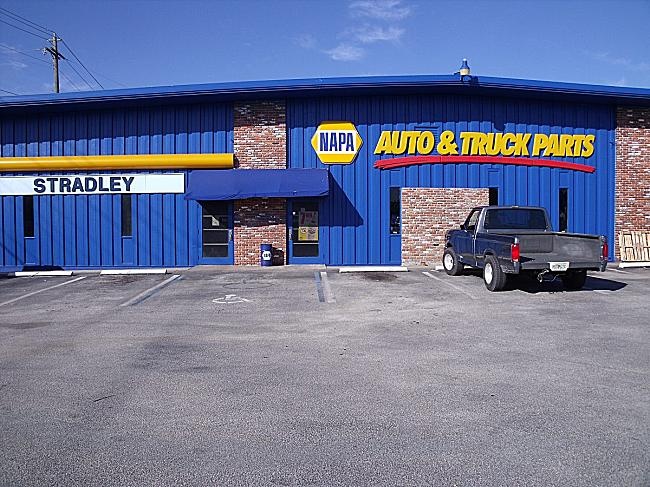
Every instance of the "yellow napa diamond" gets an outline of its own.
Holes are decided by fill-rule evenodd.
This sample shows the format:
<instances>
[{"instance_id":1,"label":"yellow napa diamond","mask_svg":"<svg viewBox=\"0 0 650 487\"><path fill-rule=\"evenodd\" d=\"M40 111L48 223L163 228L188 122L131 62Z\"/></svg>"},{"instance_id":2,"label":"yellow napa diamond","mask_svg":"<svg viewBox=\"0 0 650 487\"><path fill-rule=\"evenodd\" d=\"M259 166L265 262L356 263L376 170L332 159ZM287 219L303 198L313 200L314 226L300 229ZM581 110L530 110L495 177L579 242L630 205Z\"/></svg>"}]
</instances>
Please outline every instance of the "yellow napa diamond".
<instances>
[{"instance_id":1,"label":"yellow napa diamond","mask_svg":"<svg viewBox=\"0 0 650 487\"><path fill-rule=\"evenodd\" d=\"M363 143L363 141L354 124L350 122L328 121L320 124L311 140L311 144L319 158L323 164L348 164L352 163L358 154Z\"/></svg>"}]
</instances>

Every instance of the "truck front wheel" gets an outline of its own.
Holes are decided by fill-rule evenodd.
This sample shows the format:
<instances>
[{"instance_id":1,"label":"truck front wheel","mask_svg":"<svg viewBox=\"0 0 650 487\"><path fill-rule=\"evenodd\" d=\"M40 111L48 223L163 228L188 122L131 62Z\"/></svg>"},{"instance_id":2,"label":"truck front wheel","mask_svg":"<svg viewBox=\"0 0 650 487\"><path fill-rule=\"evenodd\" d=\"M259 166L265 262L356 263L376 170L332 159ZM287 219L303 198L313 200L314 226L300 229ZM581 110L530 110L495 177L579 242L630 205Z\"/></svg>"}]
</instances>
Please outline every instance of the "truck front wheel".
<instances>
[{"instance_id":1,"label":"truck front wheel","mask_svg":"<svg viewBox=\"0 0 650 487\"><path fill-rule=\"evenodd\" d=\"M448 275L455 276L460 275L464 269L464 265L459 262L457 256L452 248L446 248L443 254L443 267L445 271Z\"/></svg>"},{"instance_id":2,"label":"truck front wheel","mask_svg":"<svg viewBox=\"0 0 650 487\"><path fill-rule=\"evenodd\" d=\"M483 278L487 289L493 292L502 290L505 286L507 280L507 276L502 270L497 260L494 256L490 255L486 257L483 272Z\"/></svg>"},{"instance_id":3,"label":"truck front wheel","mask_svg":"<svg viewBox=\"0 0 650 487\"><path fill-rule=\"evenodd\" d=\"M561 276L565 289L570 290L577 290L581 289L584 285L586 281L587 273L584 269L580 271L576 271L570 272Z\"/></svg>"}]
</instances>

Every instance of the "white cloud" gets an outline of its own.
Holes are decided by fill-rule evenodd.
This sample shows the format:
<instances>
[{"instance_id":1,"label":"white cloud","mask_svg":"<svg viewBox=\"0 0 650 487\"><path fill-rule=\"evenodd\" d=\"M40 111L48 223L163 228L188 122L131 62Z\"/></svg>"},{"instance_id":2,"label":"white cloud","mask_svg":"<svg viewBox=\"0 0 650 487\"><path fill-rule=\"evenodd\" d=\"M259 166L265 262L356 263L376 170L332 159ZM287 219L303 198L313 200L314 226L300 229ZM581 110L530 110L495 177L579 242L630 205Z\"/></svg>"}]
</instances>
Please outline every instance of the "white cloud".
<instances>
[{"instance_id":1,"label":"white cloud","mask_svg":"<svg viewBox=\"0 0 650 487\"><path fill-rule=\"evenodd\" d=\"M325 53L329 55L332 60L339 61L355 61L360 59L364 57L365 53L365 49L346 43L342 43L332 49L324 51Z\"/></svg>"},{"instance_id":2,"label":"white cloud","mask_svg":"<svg viewBox=\"0 0 650 487\"><path fill-rule=\"evenodd\" d=\"M587 52L585 53L593 59L607 63L615 66L619 66L636 71L650 71L650 63L643 61L636 61L625 57L612 55L608 52Z\"/></svg>"},{"instance_id":3,"label":"white cloud","mask_svg":"<svg viewBox=\"0 0 650 487\"><path fill-rule=\"evenodd\" d=\"M11 69L19 71L24 69L28 67L28 65L20 61L13 59L7 59L7 60L0 63L0 65L5 66L9 66Z\"/></svg>"},{"instance_id":4,"label":"white cloud","mask_svg":"<svg viewBox=\"0 0 650 487\"><path fill-rule=\"evenodd\" d=\"M398 25L391 25L411 15L412 11L411 7L405 4L400 0L353 0L349 5L350 13L352 17L367 19L360 22L357 20L354 26L349 24L347 28L338 34L337 38L342 41L336 47L322 51L333 60L340 61L356 61L365 57L370 47L361 47L380 42L398 42L405 33L405 29ZM306 38L301 43L312 48L316 41L312 38Z\"/></svg>"},{"instance_id":5,"label":"white cloud","mask_svg":"<svg viewBox=\"0 0 650 487\"><path fill-rule=\"evenodd\" d=\"M364 17L381 20L391 21L402 20L411 15L412 10L410 6L404 5L401 0L356 0L349 4L352 15L356 17Z\"/></svg>"},{"instance_id":6,"label":"white cloud","mask_svg":"<svg viewBox=\"0 0 650 487\"><path fill-rule=\"evenodd\" d=\"M404 33L404 29L392 26L387 28L384 28L379 26L363 25L363 26L352 29L346 33L352 36L364 44L368 44L380 41L398 41Z\"/></svg>"},{"instance_id":7,"label":"white cloud","mask_svg":"<svg viewBox=\"0 0 650 487\"><path fill-rule=\"evenodd\" d=\"M18 57L18 51L15 46L4 45L0 45L0 52L4 58L0 64L0 65L4 66L8 66L14 70L23 70L29 66Z\"/></svg>"},{"instance_id":8,"label":"white cloud","mask_svg":"<svg viewBox=\"0 0 650 487\"><path fill-rule=\"evenodd\" d=\"M625 86L629 86L625 77L621 77L621 78L612 82L606 83L612 86L618 86L622 87Z\"/></svg>"},{"instance_id":9,"label":"white cloud","mask_svg":"<svg viewBox=\"0 0 650 487\"><path fill-rule=\"evenodd\" d=\"M306 49L313 49L316 45L316 40L313 35L309 34L302 34L294 38L294 42L300 47Z\"/></svg>"}]
</instances>

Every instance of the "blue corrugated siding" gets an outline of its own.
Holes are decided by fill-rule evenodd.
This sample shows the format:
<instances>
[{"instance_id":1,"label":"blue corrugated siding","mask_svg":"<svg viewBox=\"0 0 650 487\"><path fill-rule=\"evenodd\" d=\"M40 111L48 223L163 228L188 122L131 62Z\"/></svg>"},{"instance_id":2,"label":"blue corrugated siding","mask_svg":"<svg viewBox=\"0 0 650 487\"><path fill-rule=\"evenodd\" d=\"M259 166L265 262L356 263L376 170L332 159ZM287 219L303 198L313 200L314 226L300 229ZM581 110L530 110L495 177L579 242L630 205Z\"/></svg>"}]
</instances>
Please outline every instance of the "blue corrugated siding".
<instances>
[{"instance_id":1,"label":"blue corrugated siding","mask_svg":"<svg viewBox=\"0 0 650 487\"><path fill-rule=\"evenodd\" d=\"M615 167L614 135L615 108L607 105L564 103L518 99L441 95L437 96L409 96L302 99L290 100L287 107L287 122L289 133L289 166L296 168L329 167L333 182L330 195L324 203L322 221L328 224L322 244L326 264L335 265L399 263L398 240L389 236L389 190L390 186L409 187L498 187L500 205L540 205L548 208L554 227L558 226L558 195L560 186L569 188L569 231L604 234L613 243ZM372 167L377 158L372 152L382 130L414 130L417 128L435 131L450 130L458 134L463 131L596 134L595 154L587 160L580 158L553 158L567 161L595 165L596 171L592 174L559 169L478 164L424 165L382 171ZM319 123L331 120L349 121L355 123L364 143L354 164L325 166L321 164L309 142ZM613 259L613 245L610 245L610 259Z\"/></svg>"},{"instance_id":2,"label":"blue corrugated siding","mask_svg":"<svg viewBox=\"0 0 650 487\"><path fill-rule=\"evenodd\" d=\"M35 196L35 239L23 238L22 197L0 196L0 270L18 269L30 265L70 268L87 268L141 266L189 266L198 263L200 244L200 207L196 201L186 201L182 194L132 195L133 237L121 237L121 195L61 196ZM231 105L197 104L186 105L91 111L73 111L55 114L41 113L17 117L4 116L0 121L1 157L77 155L187 153L232 153L233 118ZM176 171L129 171L119 172L180 172ZM35 173L6 173L6 175L31 175ZM116 171L91 171L111 174Z\"/></svg>"}]
</instances>

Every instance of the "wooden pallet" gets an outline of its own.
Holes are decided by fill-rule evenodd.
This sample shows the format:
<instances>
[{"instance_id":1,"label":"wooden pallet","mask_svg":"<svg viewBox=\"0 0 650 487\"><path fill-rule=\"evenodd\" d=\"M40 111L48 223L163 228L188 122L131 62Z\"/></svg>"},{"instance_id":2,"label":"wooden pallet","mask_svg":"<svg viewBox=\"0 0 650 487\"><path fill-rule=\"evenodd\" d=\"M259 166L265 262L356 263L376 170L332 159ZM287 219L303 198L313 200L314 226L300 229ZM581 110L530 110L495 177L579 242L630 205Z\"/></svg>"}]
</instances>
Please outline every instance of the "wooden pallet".
<instances>
[{"instance_id":1,"label":"wooden pallet","mask_svg":"<svg viewBox=\"0 0 650 487\"><path fill-rule=\"evenodd\" d=\"M621 260L627 262L637 261L638 262L646 262L650 261L650 233L644 232L621 232L619 235L619 245Z\"/></svg>"}]
</instances>

